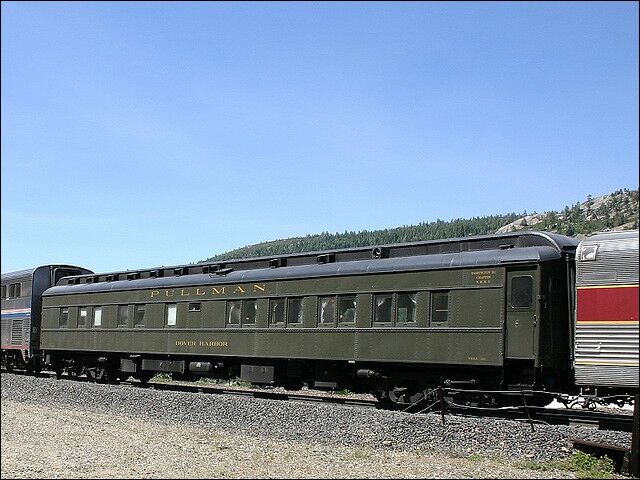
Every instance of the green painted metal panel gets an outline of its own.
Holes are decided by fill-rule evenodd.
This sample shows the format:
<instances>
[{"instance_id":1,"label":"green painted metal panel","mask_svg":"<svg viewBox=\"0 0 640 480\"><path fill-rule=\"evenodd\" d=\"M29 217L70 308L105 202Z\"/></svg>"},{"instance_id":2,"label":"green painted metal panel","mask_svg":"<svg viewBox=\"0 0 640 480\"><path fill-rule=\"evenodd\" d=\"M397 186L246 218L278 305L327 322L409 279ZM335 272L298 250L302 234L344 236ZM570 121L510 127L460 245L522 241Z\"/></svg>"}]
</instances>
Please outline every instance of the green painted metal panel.
<instances>
[{"instance_id":1,"label":"green painted metal panel","mask_svg":"<svg viewBox=\"0 0 640 480\"><path fill-rule=\"evenodd\" d=\"M373 295L369 294L359 294L356 298L356 328L367 328L371 326L372 320Z\"/></svg>"},{"instance_id":2,"label":"green painted metal panel","mask_svg":"<svg viewBox=\"0 0 640 480\"><path fill-rule=\"evenodd\" d=\"M505 268L497 268L454 270L279 281L256 284L116 291L78 295L48 296L44 298L43 348L129 353L253 356L272 358L328 359L366 361L386 361L491 365L501 365L503 356L504 290ZM416 292L416 324L408 327L372 328L373 293ZM356 325L349 328L317 326L317 296L356 293ZM304 323L298 327L284 326L275 329L268 324L269 298L303 297ZM103 324L101 328L94 327L58 329L59 306L103 306ZM255 327L225 328L225 300L255 299L258 306ZM446 327L429 329L430 297L432 290L451 291L450 321ZM117 305L147 305L144 328L132 328L134 312L130 312L129 328L117 328ZM166 326L166 306L169 302L178 304L177 322L175 327ZM190 312L187 305L194 302L200 303L201 312Z\"/></svg>"},{"instance_id":3,"label":"green painted metal panel","mask_svg":"<svg viewBox=\"0 0 640 480\"><path fill-rule=\"evenodd\" d=\"M315 328L317 324L317 298L314 296L308 296L303 299L303 326L307 328Z\"/></svg>"}]
</instances>

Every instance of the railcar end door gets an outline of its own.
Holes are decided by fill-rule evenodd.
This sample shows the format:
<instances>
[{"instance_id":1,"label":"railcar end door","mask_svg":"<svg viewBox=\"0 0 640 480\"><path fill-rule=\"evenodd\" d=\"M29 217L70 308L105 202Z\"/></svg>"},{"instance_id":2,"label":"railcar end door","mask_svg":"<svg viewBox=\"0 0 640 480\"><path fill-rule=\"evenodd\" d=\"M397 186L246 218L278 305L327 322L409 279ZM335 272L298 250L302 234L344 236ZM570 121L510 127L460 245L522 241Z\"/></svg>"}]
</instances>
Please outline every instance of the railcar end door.
<instances>
[{"instance_id":1,"label":"railcar end door","mask_svg":"<svg viewBox=\"0 0 640 480\"><path fill-rule=\"evenodd\" d=\"M536 302L538 291L535 269L510 270L507 275L506 324L506 357L514 359L534 359L536 354L535 341L538 322L536 311Z\"/></svg>"}]
</instances>

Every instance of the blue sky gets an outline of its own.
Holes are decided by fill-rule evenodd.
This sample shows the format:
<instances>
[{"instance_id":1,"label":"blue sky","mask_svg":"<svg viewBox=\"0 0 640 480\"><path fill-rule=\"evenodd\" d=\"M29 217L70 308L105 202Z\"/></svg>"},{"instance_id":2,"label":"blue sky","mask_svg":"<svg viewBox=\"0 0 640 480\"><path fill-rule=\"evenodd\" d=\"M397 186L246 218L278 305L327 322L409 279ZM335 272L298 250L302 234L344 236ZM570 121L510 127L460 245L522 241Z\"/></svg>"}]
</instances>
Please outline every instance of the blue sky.
<instances>
[{"instance_id":1,"label":"blue sky","mask_svg":"<svg viewBox=\"0 0 640 480\"><path fill-rule=\"evenodd\" d=\"M527 211L548 211L620 188L638 188L638 3L332 3L48 3L2 2L1 87L1 272L55 262L78 264L99 272L194 262L247 244L320 232L387 228L433 220Z\"/></svg>"}]
</instances>

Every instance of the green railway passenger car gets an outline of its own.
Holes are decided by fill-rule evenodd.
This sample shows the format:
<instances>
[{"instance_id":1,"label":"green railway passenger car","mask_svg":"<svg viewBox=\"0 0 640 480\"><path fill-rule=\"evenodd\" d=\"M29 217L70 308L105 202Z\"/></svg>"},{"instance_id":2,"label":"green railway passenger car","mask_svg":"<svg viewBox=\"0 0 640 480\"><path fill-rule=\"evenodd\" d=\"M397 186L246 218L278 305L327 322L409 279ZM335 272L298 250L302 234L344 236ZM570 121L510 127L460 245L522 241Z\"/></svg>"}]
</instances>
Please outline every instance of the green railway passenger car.
<instances>
[{"instance_id":1,"label":"green railway passenger car","mask_svg":"<svg viewBox=\"0 0 640 480\"><path fill-rule=\"evenodd\" d=\"M168 372L178 378L210 377L237 378L260 384L367 391L392 404L409 404L421 399L432 389L445 384L473 390L522 389L564 390L571 384L574 257L578 241L551 233L522 232L507 234L319 252L142 270L70 277L43 294L41 346L49 366L60 373L88 374L99 381L135 377L144 382L157 372Z\"/></svg>"}]
</instances>

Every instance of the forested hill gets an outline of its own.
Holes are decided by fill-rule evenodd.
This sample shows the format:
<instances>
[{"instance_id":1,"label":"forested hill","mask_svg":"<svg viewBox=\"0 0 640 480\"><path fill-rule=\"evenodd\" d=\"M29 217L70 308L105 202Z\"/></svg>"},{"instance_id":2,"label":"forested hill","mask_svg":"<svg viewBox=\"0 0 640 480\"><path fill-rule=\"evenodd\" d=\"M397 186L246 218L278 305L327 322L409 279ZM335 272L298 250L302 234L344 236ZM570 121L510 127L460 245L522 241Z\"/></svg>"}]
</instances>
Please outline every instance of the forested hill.
<instances>
[{"instance_id":1,"label":"forested hill","mask_svg":"<svg viewBox=\"0 0 640 480\"><path fill-rule=\"evenodd\" d=\"M346 231L342 233L323 233L271 241L247 246L211 257L202 261L207 262L225 260L235 258L244 258L333 249L407 242L507 232L518 230L540 230L560 233L565 235L581 237L590 233L607 230L638 229L638 190L621 189L608 195L594 198L588 196L586 200L570 206L565 206L563 210L540 213L512 213L447 221L439 220L412 225L373 231Z\"/></svg>"}]
</instances>

